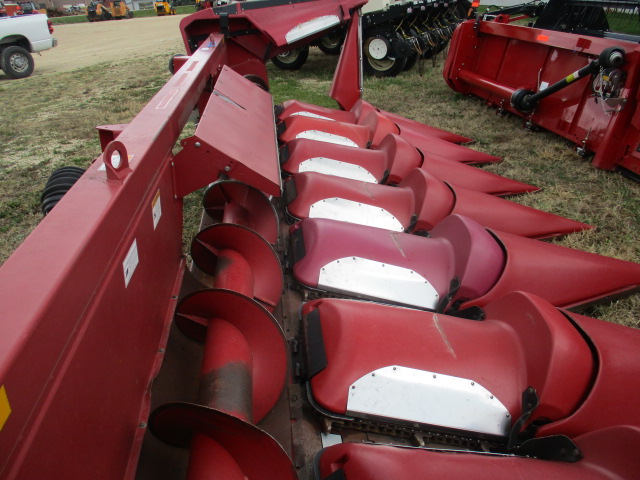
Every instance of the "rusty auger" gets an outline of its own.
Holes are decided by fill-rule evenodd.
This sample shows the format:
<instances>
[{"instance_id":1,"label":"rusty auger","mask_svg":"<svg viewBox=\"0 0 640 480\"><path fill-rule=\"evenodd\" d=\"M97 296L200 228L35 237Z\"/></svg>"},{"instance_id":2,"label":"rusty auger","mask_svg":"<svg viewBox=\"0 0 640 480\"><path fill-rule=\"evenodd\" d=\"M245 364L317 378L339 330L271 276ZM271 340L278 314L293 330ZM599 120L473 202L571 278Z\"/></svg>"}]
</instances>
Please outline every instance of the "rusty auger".
<instances>
[{"instance_id":1,"label":"rusty auger","mask_svg":"<svg viewBox=\"0 0 640 480\"><path fill-rule=\"evenodd\" d=\"M212 277L213 288L196 291L183 298L176 308L175 321L178 328L188 337L204 344L196 403L168 403L155 410L150 419L150 427L157 437L171 444L190 448L188 479L212 478L298 478L287 454L276 440L256 425L269 414L280 398L287 380L288 365L286 343L281 327L270 313L278 303L282 288L282 272L277 256L265 238L248 227L232 223L219 223L207 227L198 233L192 244L192 256L197 267ZM219 182L210 187L205 198L207 210L214 214L213 220L250 219L252 200L265 207L259 192L237 182ZM274 238L268 227L262 234ZM269 219L257 223L272 225ZM254 226L257 222L247 221Z\"/></svg>"}]
</instances>

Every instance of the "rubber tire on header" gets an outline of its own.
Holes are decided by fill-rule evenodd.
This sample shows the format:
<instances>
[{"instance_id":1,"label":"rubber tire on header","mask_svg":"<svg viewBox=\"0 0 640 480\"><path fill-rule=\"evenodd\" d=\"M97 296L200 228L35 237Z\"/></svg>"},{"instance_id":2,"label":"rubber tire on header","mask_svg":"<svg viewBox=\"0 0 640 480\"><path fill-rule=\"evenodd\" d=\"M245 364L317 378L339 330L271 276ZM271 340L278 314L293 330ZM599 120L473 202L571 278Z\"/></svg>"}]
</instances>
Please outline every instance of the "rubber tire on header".
<instances>
[{"instance_id":1,"label":"rubber tire on header","mask_svg":"<svg viewBox=\"0 0 640 480\"><path fill-rule=\"evenodd\" d=\"M389 54L393 50L389 40L383 35L375 34L368 37L363 44L363 61L364 71L368 74L378 77L394 77L403 71L407 62L407 57L390 57ZM373 58L369 53L369 45L375 40L384 42L387 48L387 52L383 58Z\"/></svg>"},{"instance_id":2,"label":"rubber tire on header","mask_svg":"<svg viewBox=\"0 0 640 480\"><path fill-rule=\"evenodd\" d=\"M309 46L306 45L298 49L295 49L272 58L272 62L278 67L284 70L297 70L301 68L307 60L309 53Z\"/></svg>"},{"instance_id":3,"label":"rubber tire on header","mask_svg":"<svg viewBox=\"0 0 640 480\"><path fill-rule=\"evenodd\" d=\"M41 197L41 208L43 215L47 216L50 212L83 174L85 170L79 167L73 166L68 166L57 169L53 172L48 179Z\"/></svg>"},{"instance_id":4,"label":"rubber tire on header","mask_svg":"<svg viewBox=\"0 0 640 480\"><path fill-rule=\"evenodd\" d=\"M168 63L168 69L172 76L173 75L175 74L175 67L173 61L175 57L184 56L184 54L177 53L179 54L175 54L170 57Z\"/></svg>"},{"instance_id":5,"label":"rubber tire on header","mask_svg":"<svg viewBox=\"0 0 640 480\"><path fill-rule=\"evenodd\" d=\"M33 73L34 67L34 61L32 55L25 48L18 46L10 46L3 49L0 53L0 68L9 78L17 79L29 77Z\"/></svg>"},{"instance_id":6,"label":"rubber tire on header","mask_svg":"<svg viewBox=\"0 0 640 480\"><path fill-rule=\"evenodd\" d=\"M325 35L318 40L318 48L324 53L328 55L336 55L340 54L343 43L345 38L343 30L338 30Z\"/></svg>"}]
</instances>

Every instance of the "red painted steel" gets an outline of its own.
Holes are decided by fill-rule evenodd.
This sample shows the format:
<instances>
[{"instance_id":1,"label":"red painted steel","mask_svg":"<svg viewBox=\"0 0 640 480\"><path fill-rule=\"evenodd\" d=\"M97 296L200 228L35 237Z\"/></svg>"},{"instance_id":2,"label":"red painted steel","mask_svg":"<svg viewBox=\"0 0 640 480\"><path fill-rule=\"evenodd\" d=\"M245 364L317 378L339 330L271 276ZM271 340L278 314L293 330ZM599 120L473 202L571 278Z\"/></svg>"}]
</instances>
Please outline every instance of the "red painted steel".
<instances>
[{"instance_id":1,"label":"red painted steel","mask_svg":"<svg viewBox=\"0 0 640 480\"><path fill-rule=\"evenodd\" d=\"M586 480L596 480L620 478L631 479L635 477L640 465L635 449L640 439L640 428L625 425L591 432L574 439L585 457L576 463L570 463L512 456L500 456L458 451L448 451L346 443L324 449L319 455L317 480L327 480L336 471L341 470L345 480L385 480L389 478L404 480L419 478L435 478L448 479L471 478L479 480L492 480L502 478L519 478L523 480L537 480L541 478L553 480L563 480L569 478L578 478Z\"/></svg>"},{"instance_id":2,"label":"red painted steel","mask_svg":"<svg viewBox=\"0 0 640 480\"><path fill-rule=\"evenodd\" d=\"M11 411L0 436L0 471L4 477L37 478L44 472L56 478L131 478L134 472L148 414L150 382L159 369L184 266L181 250L182 200L175 197L171 149L219 60L219 51L196 51L180 74L172 78L104 151L121 150L121 165L104 155L90 167L52 213L45 218L0 270L2 321L0 325L0 382L5 387ZM102 167L104 159L110 160L106 172Z\"/></svg>"},{"instance_id":3,"label":"red painted steel","mask_svg":"<svg viewBox=\"0 0 640 480\"><path fill-rule=\"evenodd\" d=\"M401 136L395 135L387 135L376 149L358 149L346 146L319 142L306 139L296 139L289 142L281 151L281 168L288 173L295 173L301 170L301 163L311 158L322 157L361 167L373 176L378 183L398 184L413 168L419 167L452 185L500 196L538 191L538 187L530 185L461 163L425 153L417 149ZM339 176L338 169L334 169L331 174Z\"/></svg>"},{"instance_id":4,"label":"red painted steel","mask_svg":"<svg viewBox=\"0 0 640 480\"><path fill-rule=\"evenodd\" d=\"M588 225L489 195L458 187L453 188L421 169L414 169L399 184L397 188L309 172L297 173L288 181L295 184L295 198L291 198L287 205L288 213L298 219L312 217L343 219L339 216L329 218L312 212L314 205L332 198L339 198L366 205L378 207L393 215L407 232L429 231L450 214L460 214L473 219L485 227L527 237L540 239L560 236L594 227Z\"/></svg>"},{"instance_id":5,"label":"red painted steel","mask_svg":"<svg viewBox=\"0 0 640 480\"><path fill-rule=\"evenodd\" d=\"M319 315L327 364L325 368L310 379L311 395L320 406L332 413L353 416L357 414L346 412L351 384L380 368L395 365L477 381L500 401L511 414L511 420L505 420L509 426L522 415L522 392L532 385L541 401L528 422L534 422L538 418L554 422L564 420L580 407L585 396L591 389L596 366L590 347L570 321L558 310L539 298L518 292L506 296L487 306L487 318L480 323L445 315L351 300L322 299L304 304L303 316L315 310ZM425 402L441 403L445 399L425 398ZM473 424L473 413L466 412Z\"/></svg>"},{"instance_id":6,"label":"red painted steel","mask_svg":"<svg viewBox=\"0 0 640 480\"><path fill-rule=\"evenodd\" d=\"M357 123L360 117L374 111L379 112L394 122L398 128L400 136L408 132L414 136L419 135L425 137L434 137L452 143L471 143L472 139L417 122L400 116L387 111L381 110L362 99L358 99L349 110L339 110L315 105L295 100L287 100L280 105L277 111L278 120L283 120L293 115L304 113L310 113L333 119L334 120L347 123Z\"/></svg>"},{"instance_id":7,"label":"red painted steel","mask_svg":"<svg viewBox=\"0 0 640 480\"><path fill-rule=\"evenodd\" d=\"M221 173L255 187L270 195L280 196L280 173L278 164L272 160L277 157L277 147L273 132L274 119L271 96L249 80L225 66L221 70L212 93L202 114L194 135L181 141L183 149L175 156L177 196L183 196L207 185L218 178ZM221 123L220 118L226 119Z\"/></svg>"},{"instance_id":8,"label":"red painted steel","mask_svg":"<svg viewBox=\"0 0 640 480\"><path fill-rule=\"evenodd\" d=\"M216 182L209 187L203 196L203 205L206 212L215 223L232 223L245 226L259 234L272 245L278 241L278 218L274 208L265 194L254 188L240 182L224 180Z\"/></svg>"},{"instance_id":9,"label":"red painted steel","mask_svg":"<svg viewBox=\"0 0 640 480\"><path fill-rule=\"evenodd\" d=\"M257 302L242 294L228 289L218 288L198 291L184 298L176 308L176 325L189 337L205 343L201 382L200 403L206 407L224 411L245 421L258 423L270 412L280 396L285 385L288 366L286 344L281 328L271 314ZM235 332L233 336L214 336L215 330L225 328ZM218 381L205 375L212 370L218 371ZM207 393L202 393L203 383ZM214 324L214 331L209 329Z\"/></svg>"},{"instance_id":10,"label":"red painted steel","mask_svg":"<svg viewBox=\"0 0 640 480\"><path fill-rule=\"evenodd\" d=\"M640 48L636 43L615 39L590 37L495 22L469 21L460 26L454 34L443 74L450 87L458 92L476 95L501 108L521 116L531 122L568 139L586 152L593 152L593 165L610 170L620 166L636 174L640 173L640 162L638 152L640 140L640 118L637 113L637 93L640 82ZM535 92L568 76L599 56L608 47L620 47L626 52L626 60L621 70L624 77L619 95L613 100L621 102L622 110L604 104L602 99L595 96L592 87L593 77L583 78L554 94L542 99L531 114L520 113L509 102L515 90L523 88Z\"/></svg>"},{"instance_id":11,"label":"red painted steel","mask_svg":"<svg viewBox=\"0 0 640 480\"><path fill-rule=\"evenodd\" d=\"M473 220L452 214L432 230L430 238L330 220L311 218L302 221L292 227L292 231L301 230L304 255L296 259L293 268L293 274L300 283L312 288L318 288L321 269L333 261L351 257L370 259L382 264L398 266L418 273L432 285L441 300L449 294L452 279L457 278L460 282L460 287L454 298L476 298L490 291L502 273L504 258L504 252L490 234ZM349 295L348 291L341 293Z\"/></svg>"},{"instance_id":12,"label":"red painted steel","mask_svg":"<svg viewBox=\"0 0 640 480\"><path fill-rule=\"evenodd\" d=\"M635 399L640 398L640 385L637 380L637 362L634 358L640 350L640 334L638 330L604 322L571 312L570 316L583 331L594 346L597 354L598 368L593 387L585 399L583 405L572 415L563 421L540 427L539 436L561 433L569 435L582 435L589 432L617 425L640 425L640 412L634 407L637 403ZM610 407L616 405L615 409Z\"/></svg>"},{"instance_id":13,"label":"red painted steel","mask_svg":"<svg viewBox=\"0 0 640 480\"><path fill-rule=\"evenodd\" d=\"M349 27L343 44L339 62L334 73L332 84L329 92L329 96L334 99L343 110L350 110L361 98L363 90L362 54L360 44L360 16L359 11L355 11L351 18Z\"/></svg>"},{"instance_id":14,"label":"red painted steel","mask_svg":"<svg viewBox=\"0 0 640 480\"><path fill-rule=\"evenodd\" d=\"M285 143L295 140L304 132L320 131L346 138L351 142L353 147L365 148L376 147L390 134L400 134L399 127L383 114L378 112L370 112L358 120L358 124L344 123L342 122L302 116L294 116L286 118L283 122L285 128L279 135L280 142ZM429 157L474 164L493 163L501 162L500 158L434 137L417 134L413 131L407 131L403 138L416 148Z\"/></svg>"},{"instance_id":15,"label":"red painted steel","mask_svg":"<svg viewBox=\"0 0 640 480\"><path fill-rule=\"evenodd\" d=\"M449 220L462 217L452 215L440 223L431 233L431 238L423 238L399 232L389 232L375 228L322 219L309 219L301 221L294 229L301 229L306 254L294 264L293 273L301 283L312 288L317 288L320 269L332 261L347 257L362 257L386 264L396 265L416 271L434 285L440 296L449 292L449 283L455 275L460 279L461 286L452 300L462 302L461 309L473 305L483 306L513 290L524 290L541 297L558 307L573 308L635 293L640 289L640 264L589 253L497 231L493 232L506 257L491 253L492 243L486 241L485 233L470 226L476 223L467 217L464 221L469 227L469 233L448 232ZM475 286L467 290L460 266L470 258L475 264L474 272L485 272L485 280L479 284L486 293L477 295L481 288ZM446 255L441 252L432 258L430 253L432 242L436 245L448 239L459 243L460 250ZM331 238L351 239L336 246ZM446 275L453 267L459 270L450 277Z\"/></svg>"},{"instance_id":16,"label":"red painted steel","mask_svg":"<svg viewBox=\"0 0 640 480\"><path fill-rule=\"evenodd\" d=\"M273 100L261 87L267 87L265 60L324 33L320 28L298 38L286 37L307 21L333 15L341 25L348 21L361 0L277 2L263 9L248 1L201 12L181 21L189 57L175 61L178 71L130 124L98 126L103 153L0 270L0 476L8 478L134 478L148 420L154 434L173 445L192 448L188 477L261 478L296 479L298 468L309 469L309 444L320 441L300 385L289 384L289 374L301 378L299 363L289 372L289 353L298 354L296 313L303 296L293 288L290 270L285 284L281 267L303 249L288 248L278 238L274 212L264 201L281 194ZM601 294L624 293L640 284L640 266L534 242L527 243L497 232L502 247L486 230L459 217L450 217L433 228L431 239L382 231L384 242L368 229L355 232L334 227L316 243L302 221L306 253L305 260L314 268L335 254L385 254L383 260L425 272L445 298L455 276L461 280L460 299L482 296L490 320L483 323L397 308L410 320L430 318L411 329L393 317L393 331L415 343L424 327L433 328L438 317L450 329L461 363L442 364L443 371L486 368L514 413L519 412L521 388L532 381L542 393L543 404L537 414L558 420L538 432L570 432L583 438L585 432L638 420L633 401L623 406L624 395L639 396L637 389L629 387L639 338L614 332L594 321L576 315L572 320L586 335L577 334L565 316L543 303L530 310L517 301L500 304L489 300L518 284L554 294L567 284L570 298L558 297L563 303L591 301ZM380 121L402 134L373 140L381 149L365 151L376 163L375 174L400 182L411 168L431 166L471 184L477 180L498 193L535 187L467 172L480 171L442 158L469 150L450 144L464 137L441 138L430 128L377 109L358 120L369 127ZM149 417L151 388L163 362L171 318L187 337L205 343L198 403L165 403ZM344 328L354 338L340 359L346 371L394 352L405 355L419 351L442 352L440 328L414 348L402 349L394 335L377 332L367 323ZM184 274L182 197L222 177L240 180L210 189L208 207L221 215L194 240L193 256L200 285ZM353 81L357 68L343 70L332 90L343 106L357 101ZM196 106L201 117L195 135L182 141L183 149L175 156L171 151ZM357 304L351 318L371 309L387 312L390 307ZM277 422L285 441L279 444L271 435ZM383 342L379 348L354 348L355 343ZM494 353L496 344L505 345L506 362ZM313 438L298 433L311 425ZM287 338L272 312L286 326ZM511 318L523 309L531 315ZM332 305L334 301L320 300L314 304ZM570 264L558 274L559 263ZM284 148L294 151L295 140ZM363 151L351 148L354 158ZM300 261L292 269L300 274Z\"/></svg>"},{"instance_id":17,"label":"red painted steel","mask_svg":"<svg viewBox=\"0 0 640 480\"><path fill-rule=\"evenodd\" d=\"M398 136L388 135L376 149L359 149L347 146L320 142L307 139L296 139L288 142L281 152L282 169L289 173L297 173L301 168L301 163L313 158L326 158L353 165L358 165L371 174L378 182L397 183L409 172L423 163L422 155L411 145L405 140Z\"/></svg>"},{"instance_id":18,"label":"red painted steel","mask_svg":"<svg viewBox=\"0 0 640 480\"><path fill-rule=\"evenodd\" d=\"M293 48L297 48L326 33L324 29L313 31L299 40L288 42L287 33L310 20L330 16L343 25L349 20L354 10L367 3L363 0L330 0L328 1L312 1L291 3L287 2L274 2L268 9L267 15L264 8L256 8L251 3L238 2L218 8L201 10L181 20L180 27L187 54L193 53L203 40L213 33L227 33L226 64L241 75L247 76L263 85L268 86L267 72L264 62ZM228 28L223 25L228 23Z\"/></svg>"},{"instance_id":19,"label":"red painted steel","mask_svg":"<svg viewBox=\"0 0 640 480\"><path fill-rule=\"evenodd\" d=\"M259 428L238 418L221 411L193 404L167 404L156 410L150 420L154 433L159 437L187 449L191 444L192 434L196 433L203 441L199 448L205 449L207 458L203 459L204 465L200 464L192 474L202 474L204 479L215 475L219 478L243 480L247 478L276 478L284 480L294 480L298 478L295 470L285 451L270 435Z\"/></svg>"},{"instance_id":20,"label":"red painted steel","mask_svg":"<svg viewBox=\"0 0 640 480\"><path fill-rule=\"evenodd\" d=\"M155 412L152 421L152 428L158 435L175 444L190 443L191 450L187 477L191 480L208 478L212 475L227 478L241 478L257 468L286 476L287 464L292 471L287 455L271 441L269 435L250 424L260 421L273 409L285 386L287 369L287 350L283 333L276 321L260 304L241 292L227 289L237 284L224 276L216 275L216 282L225 288L198 291L182 300L176 309L176 324L188 335L205 343L198 390L198 405L187 404L166 406ZM258 437L251 448L270 453L272 457L260 465L255 464L258 457L235 456L236 449L229 439L218 437L225 422L221 412L237 418L240 422L231 423L232 432L226 432L231 439L240 431L246 438L250 434ZM203 424L192 424L193 414L200 416ZM166 429L181 429L187 433L171 432L168 437ZM192 437L190 442L185 442L184 435ZM229 258L231 262L237 263L239 258ZM171 418L165 419L168 411Z\"/></svg>"},{"instance_id":21,"label":"red painted steel","mask_svg":"<svg viewBox=\"0 0 640 480\"><path fill-rule=\"evenodd\" d=\"M282 273L278 256L266 240L257 233L245 227L234 224L215 224L200 231L192 241L191 252L195 264L202 270L212 276L219 278L224 278L222 286L242 293L258 301L272 312L278 303L281 295L283 284Z\"/></svg>"},{"instance_id":22,"label":"red painted steel","mask_svg":"<svg viewBox=\"0 0 640 480\"><path fill-rule=\"evenodd\" d=\"M500 278L493 288L484 296L463 304L462 308L468 304L484 305L512 290L523 290L539 296L562 308L573 308L582 307L605 300L632 294L640 290L640 264L594 254L543 242L537 242L503 232L493 232L506 250L506 265Z\"/></svg>"}]
</instances>

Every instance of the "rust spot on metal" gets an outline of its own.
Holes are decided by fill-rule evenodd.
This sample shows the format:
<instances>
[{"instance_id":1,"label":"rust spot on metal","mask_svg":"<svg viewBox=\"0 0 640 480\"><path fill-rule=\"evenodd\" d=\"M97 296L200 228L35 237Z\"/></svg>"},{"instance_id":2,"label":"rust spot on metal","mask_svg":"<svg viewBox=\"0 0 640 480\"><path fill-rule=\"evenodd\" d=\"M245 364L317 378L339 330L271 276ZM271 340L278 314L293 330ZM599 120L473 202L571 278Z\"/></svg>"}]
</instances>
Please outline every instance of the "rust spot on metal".
<instances>
[{"instance_id":1,"label":"rust spot on metal","mask_svg":"<svg viewBox=\"0 0 640 480\"><path fill-rule=\"evenodd\" d=\"M220 368L203 374L200 381L198 396L198 403L210 407L215 408L253 423L252 406L252 396L253 392L252 379L252 372L248 369L246 364L239 362L231 362Z\"/></svg>"}]
</instances>

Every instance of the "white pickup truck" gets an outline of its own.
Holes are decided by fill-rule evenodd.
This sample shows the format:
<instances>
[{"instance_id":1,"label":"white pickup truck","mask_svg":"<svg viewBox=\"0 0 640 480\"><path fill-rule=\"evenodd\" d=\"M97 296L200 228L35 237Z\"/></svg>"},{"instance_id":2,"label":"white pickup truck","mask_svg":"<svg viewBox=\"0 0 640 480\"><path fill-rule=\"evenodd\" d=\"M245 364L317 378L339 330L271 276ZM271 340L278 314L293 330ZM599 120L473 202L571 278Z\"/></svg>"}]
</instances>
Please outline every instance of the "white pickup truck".
<instances>
[{"instance_id":1,"label":"white pickup truck","mask_svg":"<svg viewBox=\"0 0 640 480\"><path fill-rule=\"evenodd\" d=\"M34 61L31 54L55 47L57 43L56 39L52 37L53 28L47 16L42 14L35 14L6 17L0 17L0 68L9 78L25 78L32 74L34 67Z\"/></svg>"}]
</instances>

